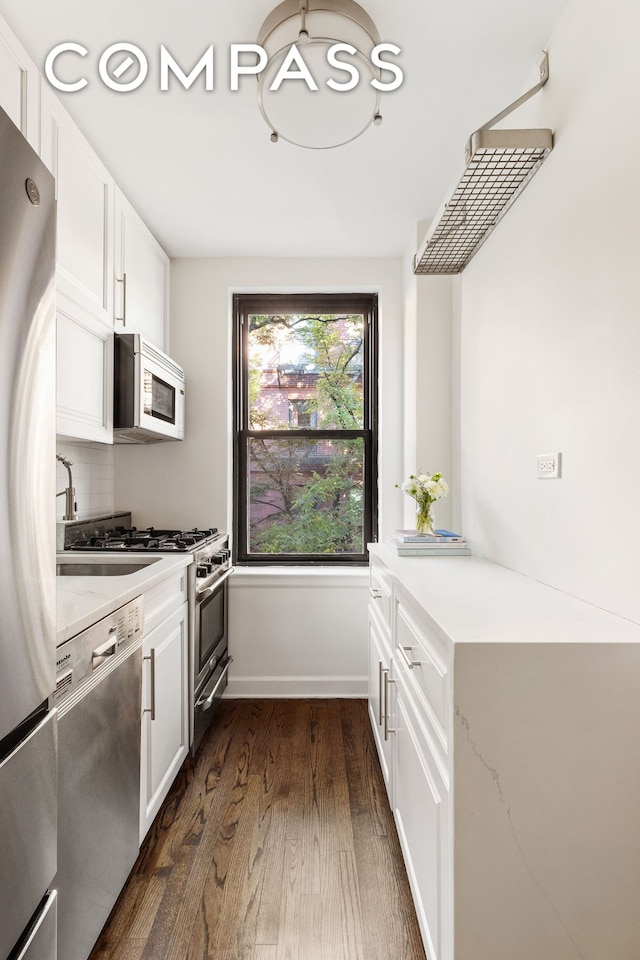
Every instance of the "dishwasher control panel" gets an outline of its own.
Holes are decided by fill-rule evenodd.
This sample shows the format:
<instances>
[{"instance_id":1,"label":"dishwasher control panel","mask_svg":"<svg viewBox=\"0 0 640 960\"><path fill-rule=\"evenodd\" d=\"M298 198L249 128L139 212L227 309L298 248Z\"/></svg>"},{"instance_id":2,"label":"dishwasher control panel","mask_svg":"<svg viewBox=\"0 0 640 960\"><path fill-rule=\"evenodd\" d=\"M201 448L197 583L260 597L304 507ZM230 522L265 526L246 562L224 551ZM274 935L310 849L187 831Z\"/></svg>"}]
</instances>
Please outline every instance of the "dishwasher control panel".
<instances>
[{"instance_id":1,"label":"dishwasher control panel","mask_svg":"<svg viewBox=\"0 0 640 960\"><path fill-rule=\"evenodd\" d=\"M51 699L54 704L58 704L91 678L95 671L119 658L119 654L142 638L144 624L143 597L141 596L130 601L64 643L57 648L56 665L56 686Z\"/></svg>"}]
</instances>

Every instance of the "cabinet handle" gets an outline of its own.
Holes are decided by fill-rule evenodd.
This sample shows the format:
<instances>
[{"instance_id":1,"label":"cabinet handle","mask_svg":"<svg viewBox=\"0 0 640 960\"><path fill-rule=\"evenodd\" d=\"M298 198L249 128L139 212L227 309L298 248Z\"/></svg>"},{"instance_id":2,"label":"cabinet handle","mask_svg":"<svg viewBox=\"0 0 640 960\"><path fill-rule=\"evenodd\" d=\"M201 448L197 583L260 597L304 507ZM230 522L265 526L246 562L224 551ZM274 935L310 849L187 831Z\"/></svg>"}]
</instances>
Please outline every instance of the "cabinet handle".
<instances>
[{"instance_id":1,"label":"cabinet handle","mask_svg":"<svg viewBox=\"0 0 640 960\"><path fill-rule=\"evenodd\" d=\"M117 282L123 284L122 303L122 317L115 317L116 321L122 322L123 326L126 326L126 311L127 289L127 275L124 271L122 279L116 278Z\"/></svg>"},{"instance_id":2,"label":"cabinet handle","mask_svg":"<svg viewBox=\"0 0 640 960\"><path fill-rule=\"evenodd\" d=\"M379 726L382 726L383 720L383 716L382 697L383 693L382 689L383 683L383 662L379 660Z\"/></svg>"},{"instance_id":3,"label":"cabinet handle","mask_svg":"<svg viewBox=\"0 0 640 960\"><path fill-rule=\"evenodd\" d=\"M150 676L151 698L151 704L150 708L144 708L143 713L151 713L151 720L154 721L156 717L156 685L155 681L156 677L156 672L155 668L156 664L155 653L155 648L151 648L150 656L146 656L142 659L146 661L150 661Z\"/></svg>"},{"instance_id":4,"label":"cabinet handle","mask_svg":"<svg viewBox=\"0 0 640 960\"><path fill-rule=\"evenodd\" d=\"M383 593L378 590L375 589L370 587L369 590L371 598L375 600L383 599Z\"/></svg>"},{"instance_id":5,"label":"cabinet handle","mask_svg":"<svg viewBox=\"0 0 640 960\"><path fill-rule=\"evenodd\" d=\"M398 649L401 656L405 663L409 669L413 669L414 666L418 666L422 665L422 661L411 660L406 652L414 649L410 646L399 646Z\"/></svg>"},{"instance_id":6,"label":"cabinet handle","mask_svg":"<svg viewBox=\"0 0 640 960\"><path fill-rule=\"evenodd\" d=\"M386 689L386 679L389 672L389 668L383 668L383 663L379 660L379 723L381 726L386 719ZM383 696L385 697L384 702L384 709L383 706ZM383 677L384 679L384 686L383 683Z\"/></svg>"},{"instance_id":7,"label":"cabinet handle","mask_svg":"<svg viewBox=\"0 0 640 960\"><path fill-rule=\"evenodd\" d=\"M389 669L384 669L384 697L385 701L384 718L384 740L388 742L389 733L396 733L396 729L389 727L389 685L396 682L389 677Z\"/></svg>"}]
</instances>

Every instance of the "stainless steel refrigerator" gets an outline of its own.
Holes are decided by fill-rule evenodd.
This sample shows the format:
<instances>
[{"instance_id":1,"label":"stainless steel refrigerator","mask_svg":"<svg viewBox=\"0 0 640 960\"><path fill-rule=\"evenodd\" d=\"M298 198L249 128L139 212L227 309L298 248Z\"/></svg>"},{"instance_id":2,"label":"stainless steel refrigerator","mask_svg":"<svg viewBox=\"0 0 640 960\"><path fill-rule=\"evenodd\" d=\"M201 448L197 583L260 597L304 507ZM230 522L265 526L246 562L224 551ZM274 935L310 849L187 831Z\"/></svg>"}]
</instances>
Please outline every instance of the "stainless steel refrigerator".
<instances>
[{"instance_id":1,"label":"stainless steel refrigerator","mask_svg":"<svg viewBox=\"0 0 640 960\"><path fill-rule=\"evenodd\" d=\"M55 711L47 707L55 682L55 200L53 177L6 114L0 108L0 960L56 960L56 896L51 888L56 869L57 777L57 723Z\"/></svg>"}]
</instances>

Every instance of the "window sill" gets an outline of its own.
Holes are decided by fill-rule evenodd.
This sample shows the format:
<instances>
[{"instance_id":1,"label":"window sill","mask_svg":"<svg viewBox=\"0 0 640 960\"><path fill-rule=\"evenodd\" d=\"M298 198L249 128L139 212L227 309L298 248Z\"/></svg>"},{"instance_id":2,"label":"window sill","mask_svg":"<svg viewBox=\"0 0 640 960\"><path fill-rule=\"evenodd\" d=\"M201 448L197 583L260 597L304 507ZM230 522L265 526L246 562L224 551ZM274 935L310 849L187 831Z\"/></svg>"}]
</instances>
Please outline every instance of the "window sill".
<instances>
[{"instance_id":1,"label":"window sill","mask_svg":"<svg viewBox=\"0 0 640 960\"><path fill-rule=\"evenodd\" d=\"M235 566L233 574L229 581L232 588L255 587L291 587L295 586L303 588L342 588L369 587L369 574L366 566L291 566L247 566Z\"/></svg>"}]
</instances>

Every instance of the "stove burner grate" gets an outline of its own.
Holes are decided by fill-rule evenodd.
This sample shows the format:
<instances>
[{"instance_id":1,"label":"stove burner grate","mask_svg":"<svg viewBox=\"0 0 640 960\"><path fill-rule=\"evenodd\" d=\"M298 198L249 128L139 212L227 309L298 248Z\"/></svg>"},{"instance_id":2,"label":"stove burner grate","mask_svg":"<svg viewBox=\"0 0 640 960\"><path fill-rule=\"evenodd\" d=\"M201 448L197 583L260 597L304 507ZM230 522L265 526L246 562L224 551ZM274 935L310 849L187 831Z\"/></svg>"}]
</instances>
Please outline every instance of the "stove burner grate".
<instances>
[{"instance_id":1,"label":"stove burner grate","mask_svg":"<svg viewBox=\"0 0 640 960\"><path fill-rule=\"evenodd\" d=\"M213 539L218 533L217 528L213 527L202 530L195 528L189 531L170 529L157 529L152 526L142 531L134 527L129 530L121 527L100 536L93 536L77 539L67 548L72 550L119 551L186 552Z\"/></svg>"}]
</instances>

